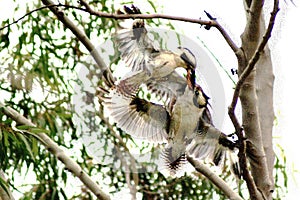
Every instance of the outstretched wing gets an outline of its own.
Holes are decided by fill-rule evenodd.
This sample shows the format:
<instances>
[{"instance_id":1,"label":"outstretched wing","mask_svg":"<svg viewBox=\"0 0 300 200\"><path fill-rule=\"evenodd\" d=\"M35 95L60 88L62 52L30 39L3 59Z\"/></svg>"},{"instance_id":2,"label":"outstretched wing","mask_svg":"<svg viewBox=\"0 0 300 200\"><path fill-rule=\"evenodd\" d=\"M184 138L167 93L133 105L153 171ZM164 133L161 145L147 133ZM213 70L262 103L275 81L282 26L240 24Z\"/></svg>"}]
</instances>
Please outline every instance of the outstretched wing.
<instances>
[{"instance_id":1,"label":"outstretched wing","mask_svg":"<svg viewBox=\"0 0 300 200\"><path fill-rule=\"evenodd\" d=\"M163 106L149 102L143 99L133 96L130 97L122 94L117 89L113 89L106 98L103 99L104 106L108 108L110 115L116 123L118 127L126 132L136 138L143 139L153 142L160 142L158 143L166 142L167 136L167 131L169 124L170 118L169 114Z\"/></svg>"},{"instance_id":2,"label":"outstretched wing","mask_svg":"<svg viewBox=\"0 0 300 200\"><path fill-rule=\"evenodd\" d=\"M214 163L215 165L219 165L223 162L221 162L224 158L227 150L226 148L233 150L236 146L236 139L231 139L230 135L226 135L211 124L206 123L202 118L200 121L199 119L199 124L197 129L191 138L191 142L189 146L188 144L187 151L188 153L193 156L197 159L201 160L205 160Z\"/></svg>"},{"instance_id":3,"label":"outstretched wing","mask_svg":"<svg viewBox=\"0 0 300 200\"><path fill-rule=\"evenodd\" d=\"M177 97L183 95L184 92L187 85L186 80L175 71L172 72L172 73L167 76L164 77L159 79L150 79L146 84L150 92L156 94L157 96L162 98L165 97L168 99L172 98L172 96L176 96Z\"/></svg>"},{"instance_id":4,"label":"outstretched wing","mask_svg":"<svg viewBox=\"0 0 300 200\"><path fill-rule=\"evenodd\" d=\"M225 155L225 151L223 151L223 147L219 145L219 134L221 134L222 133L212 126L202 128L201 132L195 133L192 137L191 143L190 143L187 148L187 152L190 156L191 155L197 159L202 160L209 162L214 163L217 165L219 165L223 159Z\"/></svg>"},{"instance_id":5,"label":"outstretched wing","mask_svg":"<svg viewBox=\"0 0 300 200\"><path fill-rule=\"evenodd\" d=\"M116 34L116 44L121 54L121 58L125 61L126 65L131 67L133 71L137 71L146 70L150 73L153 67L150 62L152 53L160 51L153 46L153 41L148 37L147 33L148 33L145 27L144 20L138 19L133 22L132 28L126 28L120 25L118 30ZM140 14L139 9L132 5L131 9L130 7L124 6L124 11L128 14Z\"/></svg>"},{"instance_id":6,"label":"outstretched wing","mask_svg":"<svg viewBox=\"0 0 300 200\"><path fill-rule=\"evenodd\" d=\"M139 71L133 72L128 73L125 77L121 79L117 87L124 95L129 94L135 94L142 83L145 83L150 93L155 95L158 99L162 99L166 102L170 103L174 100L179 96L183 95L185 89L187 85L186 80L175 71L168 75L164 77L160 78L153 78L148 75L146 71Z\"/></svg>"}]
</instances>

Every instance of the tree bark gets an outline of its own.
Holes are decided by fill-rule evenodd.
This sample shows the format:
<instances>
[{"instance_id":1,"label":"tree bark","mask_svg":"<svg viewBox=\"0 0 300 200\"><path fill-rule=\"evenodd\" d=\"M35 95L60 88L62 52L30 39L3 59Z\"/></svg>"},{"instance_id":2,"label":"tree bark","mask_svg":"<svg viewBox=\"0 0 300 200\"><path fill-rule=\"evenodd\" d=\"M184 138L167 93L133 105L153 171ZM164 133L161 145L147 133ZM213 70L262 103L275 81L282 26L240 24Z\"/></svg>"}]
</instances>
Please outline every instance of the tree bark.
<instances>
[{"instance_id":1,"label":"tree bark","mask_svg":"<svg viewBox=\"0 0 300 200\"><path fill-rule=\"evenodd\" d=\"M260 61L256 64L254 69L247 78L241 88L240 95L242 110L243 126L247 140L247 155L250 161L251 173L255 183L262 196L263 199L272 199L272 194L273 188L271 178L272 177L273 165L271 164L274 160L274 156L272 146L273 105L273 100L269 100L273 98L273 78L272 67L269 49L266 47L264 51L261 52ZM247 18L247 23L244 32L241 36L242 42L242 48L244 55L244 60L239 62L239 73L243 72L243 71L254 54L256 49L266 30L264 20L263 21L262 9L264 1L260 0L245 1L245 7ZM267 92L263 90L267 88ZM268 153L266 155L265 149Z\"/></svg>"},{"instance_id":2,"label":"tree bark","mask_svg":"<svg viewBox=\"0 0 300 200\"><path fill-rule=\"evenodd\" d=\"M272 134L274 118L273 98L274 78L272 62L271 57L270 50L267 45L265 49L261 56L261 57L257 64L256 75L256 90L258 107L258 111L260 122L260 127L262 135L263 146L266 156L269 175L272 184L271 186L271 190L275 189L274 188L274 184L273 171L274 166L275 154L273 148L273 141ZM265 20L261 17L261 25L262 27L261 29L264 33L265 29Z\"/></svg>"}]
</instances>

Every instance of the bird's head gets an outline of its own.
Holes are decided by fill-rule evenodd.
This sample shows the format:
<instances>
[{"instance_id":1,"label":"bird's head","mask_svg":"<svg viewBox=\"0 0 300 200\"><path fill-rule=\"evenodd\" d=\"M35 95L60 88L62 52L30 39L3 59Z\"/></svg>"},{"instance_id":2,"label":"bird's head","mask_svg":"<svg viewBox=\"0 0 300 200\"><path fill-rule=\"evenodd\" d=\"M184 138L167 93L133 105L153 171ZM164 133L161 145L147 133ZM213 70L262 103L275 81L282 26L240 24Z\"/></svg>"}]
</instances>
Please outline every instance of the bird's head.
<instances>
[{"instance_id":1,"label":"bird's head","mask_svg":"<svg viewBox=\"0 0 300 200\"><path fill-rule=\"evenodd\" d=\"M193 101L195 106L200 108L205 107L207 106L209 97L204 93L202 89L199 85L195 85L194 90L194 94Z\"/></svg>"},{"instance_id":2,"label":"bird's head","mask_svg":"<svg viewBox=\"0 0 300 200\"><path fill-rule=\"evenodd\" d=\"M239 139L237 135L235 134L237 133L233 133L231 134L230 134L226 136L220 137L219 139L219 143L224 146L230 148L228 149L234 150L235 147L236 149L239 145Z\"/></svg>"}]
</instances>

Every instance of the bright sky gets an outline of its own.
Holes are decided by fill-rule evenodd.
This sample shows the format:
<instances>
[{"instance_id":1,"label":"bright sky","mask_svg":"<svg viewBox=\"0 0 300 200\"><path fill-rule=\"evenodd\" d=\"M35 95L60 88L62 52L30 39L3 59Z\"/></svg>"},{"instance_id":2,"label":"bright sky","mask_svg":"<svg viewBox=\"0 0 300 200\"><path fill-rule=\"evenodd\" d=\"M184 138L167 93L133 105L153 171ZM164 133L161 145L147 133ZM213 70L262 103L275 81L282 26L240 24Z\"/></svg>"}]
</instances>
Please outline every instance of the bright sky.
<instances>
[{"instance_id":1,"label":"bright sky","mask_svg":"<svg viewBox=\"0 0 300 200\"><path fill-rule=\"evenodd\" d=\"M297 126L299 118L297 114L300 110L299 101L300 103L300 96L295 93L296 87L300 85L300 81L299 77L300 69L298 58L300 41L299 37L300 33L300 29L298 20L300 19L300 9L288 1L280 1L280 6L281 10L278 16L270 44L273 51L272 58L274 62L275 84L274 103L275 101L275 114L279 123L274 128L274 145L280 144L284 148L287 159L288 187L288 196L284 199L298 199L300 192L299 183L300 177L300 161L297 148L299 145L300 134ZM165 6L166 13L171 13L175 15L179 15L197 17L205 10L216 16L221 24L232 34L235 41L239 41L239 37L243 30L244 26L243 11L241 1L234 0L230 1L219 1L215 0L207 1L203 0L199 1L185 0L184 6L179 11L173 7L182 5L182 1L177 0L175 1L166 1L170 4ZM206 32L188 31L185 33L196 33L216 55L223 65L230 67L236 65L235 59L231 52L227 51L224 43L221 38L216 35ZM269 9L266 13L270 13L272 6L268 5ZM300 1L294 1L297 6L300 6ZM275 147L276 152L280 157L278 147ZM265 2L269 4L270 0ZM229 94L229 100L232 98Z\"/></svg>"},{"instance_id":2,"label":"bright sky","mask_svg":"<svg viewBox=\"0 0 300 200\"><path fill-rule=\"evenodd\" d=\"M279 144L284 148L288 163L287 168L289 180L289 193L287 199L295 199L300 193L299 185L300 175L300 161L297 148L300 140L300 132L297 126L299 118L297 114L300 110L300 95L296 94L296 89L300 84L300 68L298 59L300 42L300 30L299 25L300 13L300 9L287 0L285 1L280 1L281 9L277 19L275 28L270 45L273 51L272 56L274 61L275 81L275 93L274 97L275 105L275 112L278 123L274 128L274 143ZM232 34L235 41L239 42L239 36L243 30L244 21L241 0L221 1L213 0L209 1L205 0L200 0L196 1L192 0L174 0L172 1L158 1L157 4L164 5L164 13L169 14L194 18L205 17L203 10L207 11L218 18L219 22ZM198 25L193 25L189 24L185 26L181 22L178 30L180 33L180 27L187 34L194 38L199 36L214 53L223 65L229 68L236 67L236 61L234 56L220 35L217 31L207 31L200 29ZM10 9L5 9L0 11L0 21L11 15ZM0 0L0 5L7 5L4 0ZM295 1L296 6L300 6L300 0ZM231 97L230 93L227 97L229 102Z\"/></svg>"},{"instance_id":3,"label":"bright sky","mask_svg":"<svg viewBox=\"0 0 300 200\"><path fill-rule=\"evenodd\" d=\"M300 95L295 94L296 87L300 85L299 72L300 74L300 68L298 60L298 50L300 43L299 34L300 36L300 29L298 20L300 19L300 9L288 1L280 1L280 6L281 10L278 16L270 44L273 51L272 58L274 62L275 84L274 103L275 101L275 114L279 123L274 128L274 145L279 144L284 148L287 159L287 169L289 181L288 184L288 196L284 199L296 199L300 193L299 185L300 175L300 160L297 154L298 150L300 135L297 125L299 118L297 114L300 110L299 101L300 103ZM166 1L165 8L165 13L184 16L198 17L202 15L203 10L207 11L218 18L219 22L232 34L235 41L239 41L239 37L243 30L244 24L243 11L241 1L234 0L230 1L219 1L215 0L207 1L203 0L199 1L186 0L179 13L178 5L182 5L182 1L177 0L175 1ZM198 35L216 55L223 65L230 67L236 67L236 62L234 56L226 48L222 38L209 32L197 31L186 31L186 33L194 33ZM294 1L297 6L300 6L300 1ZM266 13L270 13L272 6L268 5L270 9ZM278 150L275 146L276 153L280 156ZM229 94L229 100L232 98ZM265 1L269 4L270 1ZM177 9L173 8L177 6Z\"/></svg>"}]
</instances>

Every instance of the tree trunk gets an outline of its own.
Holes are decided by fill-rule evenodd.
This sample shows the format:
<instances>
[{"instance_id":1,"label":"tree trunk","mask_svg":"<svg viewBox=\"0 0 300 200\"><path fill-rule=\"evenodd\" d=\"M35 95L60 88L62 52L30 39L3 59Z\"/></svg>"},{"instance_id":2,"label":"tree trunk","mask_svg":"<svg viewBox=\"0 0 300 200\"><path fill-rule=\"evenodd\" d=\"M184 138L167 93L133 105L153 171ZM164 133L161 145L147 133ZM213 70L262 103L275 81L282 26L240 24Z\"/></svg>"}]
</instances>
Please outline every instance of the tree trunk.
<instances>
[{"instance_id":1,"label":"tree trunk","mask_svg":"<svg viewBox=\"0 0 300 200\"><path fill-rule=\"evenodd\" d=\"M273 98L274 80L273 68L271 59L270 50L267 45L257 64L256 75L256 90L258 107L258 111L260 122L260 126L264 151L266 155L268 170L270 179L272 184L270 189L272 190L274 189L274 185L273 170L274 166L275 154L273 148L273 141L272 134L274 118ZM263 31L265 30L264 26L265 22L262 18L262 26L261 30Z\"/></svg>"},{"instance_id":2,"label":"tree trunk","mask_svg":"<svg viewBox=\"0 0 300 200\"><path fill-rule=\"evenodd\" d=\"M273 168L274 155L272 147L272 130L274 114L273 111L273 78L272 65L270 55L270 51L267 46L262 53L260 59L251 73L247 78L242 87L240 93L240 97L242 109L243 126L247 140L247 155L250 161L251 173L258 190L261 194L263 199L272 199L273 181L271 180ZM254 53L266 30L264 20L262 14L262 7L264 2L260 0L245 1L245 7L247 18L247 24L244 32L241 36L242 42L242 49L244 52L244 59L239 61L239 74L243 71L254 54Z\"/></svg>"}]
</instances>

